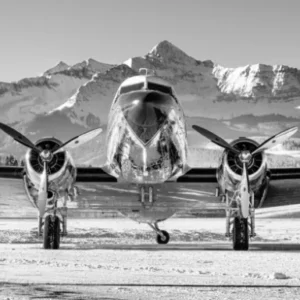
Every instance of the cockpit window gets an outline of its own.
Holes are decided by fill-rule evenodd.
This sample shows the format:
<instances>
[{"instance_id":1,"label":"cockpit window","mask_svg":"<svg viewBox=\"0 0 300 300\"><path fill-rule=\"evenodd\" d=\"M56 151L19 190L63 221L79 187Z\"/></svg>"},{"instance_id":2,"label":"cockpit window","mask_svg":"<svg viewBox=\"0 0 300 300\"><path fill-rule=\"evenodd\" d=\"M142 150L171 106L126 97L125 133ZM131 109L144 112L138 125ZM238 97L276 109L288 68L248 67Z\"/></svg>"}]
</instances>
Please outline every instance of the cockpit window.
<instances>
[{"instance_id":1,"label":"cockpit window","mask_svg":"<svg viewBox=\"0 0 300 300\"><path fill-rule=\"evenodd\" d=\"M140 82L140 83L130 85L121 87L120 92L120 94L128 93L129 92L143 89L144 85L144 82Z\"/></svg>"},{"instance_id":2,"label":"cockpit window","mask_svg":"<svg viewBox=\"0 0 300 300\"><path fill-rule=\"evenodd\" d=\"M171 95L172 95L172 89L170 87L162 85L156 83L148 82L148 89L157 91Z\"/></svg>"}]
</instances>

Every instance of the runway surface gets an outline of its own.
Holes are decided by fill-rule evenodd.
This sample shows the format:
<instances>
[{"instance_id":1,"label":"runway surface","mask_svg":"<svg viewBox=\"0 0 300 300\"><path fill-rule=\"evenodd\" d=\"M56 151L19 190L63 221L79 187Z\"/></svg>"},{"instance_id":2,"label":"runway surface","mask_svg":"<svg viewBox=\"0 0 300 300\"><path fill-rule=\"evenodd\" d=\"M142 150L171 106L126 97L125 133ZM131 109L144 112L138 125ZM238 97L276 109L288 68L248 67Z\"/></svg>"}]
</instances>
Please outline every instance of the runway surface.
<instances>
[{"instance_id":1,"label":"runway surface","mask_svg":"<svg viewBox=\"0 0 300 300\"><path fill-rule=\"evenodd\" d=\"M299 299L300 291L300 230L299 220L265 219L257 220L257 229L258 237L251 242L250 252L236 252L231 249L231 242L224 237L224 219L171 219L161 224L161 228L170 231L171 239L168 245L155 245L155 235L148 226L125 219L77 220L69 220L69 237L62 238L61 250L42 250L41 239L36 237L36 220L6 220L0 219L0 299L162 299L186 299Z\"/></svg>"}]
</instances>

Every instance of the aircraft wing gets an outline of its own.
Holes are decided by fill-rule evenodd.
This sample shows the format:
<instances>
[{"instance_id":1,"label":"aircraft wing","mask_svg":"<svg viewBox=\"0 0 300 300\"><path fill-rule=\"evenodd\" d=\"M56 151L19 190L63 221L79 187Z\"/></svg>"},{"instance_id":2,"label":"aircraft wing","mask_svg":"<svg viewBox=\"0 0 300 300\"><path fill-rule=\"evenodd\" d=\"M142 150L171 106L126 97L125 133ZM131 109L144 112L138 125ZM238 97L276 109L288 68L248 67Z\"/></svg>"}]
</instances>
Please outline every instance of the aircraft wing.
<instances>
[{"instance_id":1,"label":"aircraft wing","mask_svg":"<svg viewBox=\"0 0 300 300\"><path fill-rule=\"evenodd\" d=\"M4 178L19 179L23 179L24 172L24 168L23 167L15 166L2 166L4 167L0 167L0 178Z\"/></svg>"},{"instance_id":2,"label":"aircraft wing","mask_svg":"<svg viewBox=\"0 0 300 300\"><path fill-rule=\"evenodd\" d=\"M213 183L217 183L217 176L216 178L217 169L215 168L192 168L185 174L181 176L177 179L177 182L192 182L190 183L196 182Z\"/></svg>"},{"instance_id":3,"label":"aircraft wing","mask_svg":"<svg viewBox=\"0 0 300 300\"><path fill-rule=\"evenodd\" d=\"M177 179L177 182L207 182L216 183L217 181L216 172L217 174L217 169L215 168L191 168L187 173L181 176ZM277 180L300 179L300 168L271 168L267 170L270 172L270 178L272 181ZM300 181L299 184L300 186Z\"/></svg>"},{"instance_id":4,"label":"aircraft wing","mask_svg":"<svg viewBox=\"0 0 300 300\"><path fill-rule=\"evenodd\" d=\"M117 182L117 179L105 172L103 168L95 167L77 167L77 175L76 182ZM216 183L217 181L216 176L217 168L192 168L185 174L181 176L177 179L177 182L207 182ZM300 168L269 168L271 180L300 179ZM4 166L0 168L0 178L22 179L25 171L23 167L17 166Z\"/></svg>"},{"instance_id":5,"label":"aircraft wing","mask_svg":"<svg viewBox=\"0 0 300 300\"><path fill-rule=\"evenodd\" d=\"M76 182L117 182L117 179L114 177L105 172L103 168L97 167L78 167L77 169L77 173Z\"/></svg>"},{"instance_id":6,"label":"aircraft wing","mask_svg":"<svg viewBox=\"0 0 300 300\"><path fill-rule=\"evenodd\" d=\"M76 181L79 182L117 182L116 178L106 173L102 168L78 167L77 170L77 174ZM25 170L23 167L17 166L4 166L0 167L0 178L21 179L23 179L24 173L25 175Z\"/></svg>"},{"instance_id":7,"label":"aircraft wing","mask_svg":"<svg viewBox=\"0 0 300 300\"><path fill-rule=\"evenodd\" d=\"M300 179L300 168L272 168L270 169L269 169L272 181L275 180L295 179Z\"/></svg>"}]
</instances>

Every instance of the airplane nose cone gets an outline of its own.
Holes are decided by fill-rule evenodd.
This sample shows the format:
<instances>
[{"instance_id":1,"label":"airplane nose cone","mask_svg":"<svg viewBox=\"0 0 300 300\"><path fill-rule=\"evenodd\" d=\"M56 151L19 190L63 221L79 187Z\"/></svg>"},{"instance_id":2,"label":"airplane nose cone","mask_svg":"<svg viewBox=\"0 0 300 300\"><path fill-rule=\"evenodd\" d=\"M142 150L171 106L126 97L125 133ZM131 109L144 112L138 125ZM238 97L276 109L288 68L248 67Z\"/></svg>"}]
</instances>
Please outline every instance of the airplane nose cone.
<instances>
[{"instance_id":1,"label":"airplane nose cone","mask_svg":"<svg viewBox=\"0 0 300 300\"><path fill-rule=\"evenodd\" d=\"M147 143L157 132L165 122L167 118L168 114L174 103L173 98L169 95L156 92L152 91L139 91L137 92L121 95L119 102L122 108L123 113L128 123L137 136L143 143Z\"/></svg>"}]
</instances>

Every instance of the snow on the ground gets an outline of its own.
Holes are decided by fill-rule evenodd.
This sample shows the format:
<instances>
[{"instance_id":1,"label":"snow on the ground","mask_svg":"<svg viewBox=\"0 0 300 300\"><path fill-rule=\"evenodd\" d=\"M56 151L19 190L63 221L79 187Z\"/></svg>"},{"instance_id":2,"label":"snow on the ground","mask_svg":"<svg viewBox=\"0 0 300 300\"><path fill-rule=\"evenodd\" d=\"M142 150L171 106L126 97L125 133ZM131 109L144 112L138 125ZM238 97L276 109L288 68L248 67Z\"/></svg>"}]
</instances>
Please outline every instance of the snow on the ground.
<instances>
[{"instance_id":1,"label":"snow on the ground","mask_svg":"<svg viewBox=\"0 0 300 300\"><path fill-rule=\"evenodd\" d=\"M5 294L6 299L29 299L32 293L46 299L159 299L162 293L166 295L165 299L175 299L179 296L185 299L198 299L200 290L203 299L229 299L236 294L243 295L242 299L266 299L271 295L295 299L300 287L300 260L299 256L300 244L300 219L259 219L256 221L258 237L252 240L250 250L245 252L232 250L231 242L224 238L225 219L171 219L161 223L161 228L170 232L171 236L169 245L156 245L154 232L145 224L139 224L127 219L69 219L69 236L62 238L61 248L57 250L42 250L42 239L36 237L37 220L12 220L0 219L0 291L0 297ZM253 285L261 286L254 290ZM219 286L223 286L222 293ZM272 286L268 290L265 286ZM297 287L292 289L287 286Z\"/></svg>"},{"instance_id":2,"label":"snow on the ground","mask_svg":"<svg viewBox=\"0 0 300 300\"><path fill-rule=\"evenodd\" d=\"M128 219L120 218L106 218L102 219L68 219L68 236L62 238L62 247L66 244L75 249L91 249L100 247L107 244L114 245L138 245L143 244L150 245L155 244L155 233L147 224L140 224ZM212 219L202 218L187 219L183 218L177 219L172 218L158 224L160 228L169 232L171 236L170 243L188 244L198 244L204 242L226 242L229 240L224 236L225 230L225 218L216 218ZM258 218L256 221L256 230L257 236L252 240L258 242L283 242L296 243L300 242L300 219L262 219ZM26 220L0 219L0 243L19 244L39 244L43 241L37 237L37 220L31 219Z\"/></svg>"}]
</instances>

